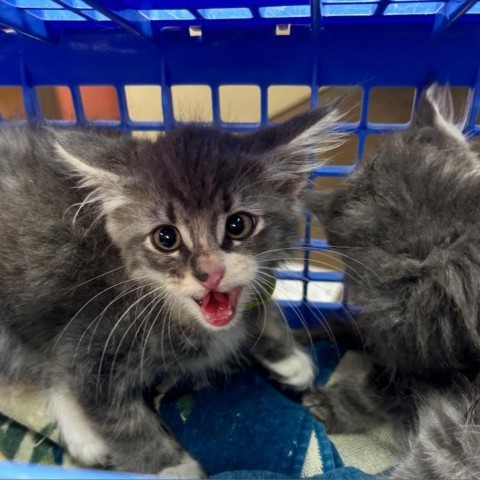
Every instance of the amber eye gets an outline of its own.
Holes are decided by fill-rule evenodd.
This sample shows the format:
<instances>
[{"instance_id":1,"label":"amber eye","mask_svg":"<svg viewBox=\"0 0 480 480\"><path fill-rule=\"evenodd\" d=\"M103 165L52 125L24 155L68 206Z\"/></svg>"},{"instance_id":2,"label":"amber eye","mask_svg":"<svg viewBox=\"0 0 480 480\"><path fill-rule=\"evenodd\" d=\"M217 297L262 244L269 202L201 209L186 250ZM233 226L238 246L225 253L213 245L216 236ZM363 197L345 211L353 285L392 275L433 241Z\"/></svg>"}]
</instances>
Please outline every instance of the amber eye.
<instances>
[{"instance_id":1,"label":"amber eye","mask_svg":"<svg viewBox=\"0 0 480 480\"><path fill-rule=\"evenodd\" d=\"M255 221L253 217L248 214L244 213L235 213L227 218L226 225L226 235L230 238L234 240L242 240L246 238L253 232L255 225Z\"/></svg>"},{"instance_id":2,"label":"amber eye","mask_svg":"<svg viewBox=\"0 0 480 480\"><path fill-rule=\"evenodd\" d=\"M172 251L176 250L180 247L182 242L180 234L176 228L172 226L165 225L158 228L152 232L151 237L153 245L158 249L164 251Z\"/></svg>"}]
</instances>

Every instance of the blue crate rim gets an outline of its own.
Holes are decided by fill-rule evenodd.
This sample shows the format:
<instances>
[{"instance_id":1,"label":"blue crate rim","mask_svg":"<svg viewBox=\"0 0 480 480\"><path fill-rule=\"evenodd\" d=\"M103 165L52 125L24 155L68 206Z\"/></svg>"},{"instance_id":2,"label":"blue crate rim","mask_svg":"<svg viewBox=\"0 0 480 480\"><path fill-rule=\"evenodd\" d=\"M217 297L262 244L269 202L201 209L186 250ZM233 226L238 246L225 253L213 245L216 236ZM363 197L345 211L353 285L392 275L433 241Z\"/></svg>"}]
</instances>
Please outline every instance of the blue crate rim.
<instances>
[{"instance_id":1,"label":"blue crate rim","mask_svg":"<svg viewBox=\"0 0 480 480\"><path fill-rule=\"evenodd\" d=\"M0 36L16 33L47 41L56 42L62 31L81 28L102 29L114 26L153 42L158 41L161 32L189 28L199 29L224 28L270 28L277 25L307 26L315 30L330 23L343 22L429 22L434 32L443 32L455 22L476 21L480 15L480 1L476 0L309 0L246 0L242 1L212 0L200 4L194 0L164 1L161 9L149 0L136 1L137 8L133 8L130 0L119 0L115 2L108 0L0 0L0 25L5 26L0 31Z\"/></svg>"}]
</instances>

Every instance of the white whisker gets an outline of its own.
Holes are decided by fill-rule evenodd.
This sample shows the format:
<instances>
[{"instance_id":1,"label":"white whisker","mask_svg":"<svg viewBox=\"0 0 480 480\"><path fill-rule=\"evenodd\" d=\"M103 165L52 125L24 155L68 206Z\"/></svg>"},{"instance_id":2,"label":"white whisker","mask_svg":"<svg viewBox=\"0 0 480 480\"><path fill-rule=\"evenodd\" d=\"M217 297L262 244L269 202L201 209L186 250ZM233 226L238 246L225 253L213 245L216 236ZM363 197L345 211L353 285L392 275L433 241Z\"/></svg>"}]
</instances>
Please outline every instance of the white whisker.
<instances>
[{"instance_id":1,"label":"white whisker","mask_svg":"<svg viewBox=\"0 0 480 480\"><path fill-rule=\"evenodd\" d=\"M71 324L78 316L84 309L87 306L94 300L106 292L123 284L133 281L134 280L128 279L106 288L88 300L75 314L66 325L57 338L53 345L52 350L55 350L57 344L60 339Z\"/></svg>"},{"instance_id":2,"label":"white whisker","mask_svg":"<svg viewBox=\"0 0 480 480\"><path fill-rule=\"evenodd\" d=\"M97 390L98 392L99 383L101 376L101 371L110 339L111 339L115 332L115 331L122 321L126 316L131 309L139 302L151 294L151 292L146 293L148 294L143 295L137 300L129 306L116 322L113 327L105 342L105 345L101 356L97 374Z\"/></svg>"}]
</instances>

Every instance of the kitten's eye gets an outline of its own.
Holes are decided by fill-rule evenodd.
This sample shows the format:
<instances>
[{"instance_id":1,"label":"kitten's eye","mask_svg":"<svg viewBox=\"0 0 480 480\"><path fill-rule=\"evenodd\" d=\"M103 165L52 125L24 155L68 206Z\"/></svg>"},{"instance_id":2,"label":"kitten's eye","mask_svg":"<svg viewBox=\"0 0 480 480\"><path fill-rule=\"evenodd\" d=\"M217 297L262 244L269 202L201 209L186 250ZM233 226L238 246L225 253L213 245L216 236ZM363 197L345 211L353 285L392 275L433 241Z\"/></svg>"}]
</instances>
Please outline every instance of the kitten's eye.
<instances>
[{"instance_id":1,"label":"kitten's eye","mask_svg":"<svg viewBox=\"0 0 480 480\"><path fill-rule=\"evenodd\" d=\"M245 213L235 213L227 218L226 225L226 235L230 238L234 240L242 240L246 238L253 232L255 225L255 221L253 217Z\"/></svg>"},{"instance_id":2,"label":"kitten's eye","mask_svg":"<svg viewBox=\"0 0 480 480\"><path fill-rule=\"evenodd\" d=\"M176 250L180 247L181 243L181 237L179 232L175 227L166 225L167 226L162 226L153 231L151 235L152 242L155 247L160 250L165 251L172 251Z\"/></svg>"}]
</instances>

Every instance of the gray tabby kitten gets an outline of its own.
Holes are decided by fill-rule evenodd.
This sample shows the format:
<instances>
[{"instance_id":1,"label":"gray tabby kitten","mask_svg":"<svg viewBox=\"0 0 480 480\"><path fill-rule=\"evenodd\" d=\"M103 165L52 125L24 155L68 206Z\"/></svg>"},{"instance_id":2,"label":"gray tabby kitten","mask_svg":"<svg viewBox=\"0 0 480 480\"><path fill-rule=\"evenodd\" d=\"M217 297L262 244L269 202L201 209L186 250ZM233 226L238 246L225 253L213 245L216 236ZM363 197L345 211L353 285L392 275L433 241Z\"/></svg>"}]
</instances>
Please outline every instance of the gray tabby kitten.
<instances>
[{"instance_id":1,"label":"gray tabby kitten","mask_svg":"<svg viewBox=\"0 0 480 480\"><path fill-rule=\"evenodd\" d=\"M398 435L405 431L411 447L405 462L395 468L390 479L443 479L480 478L480 380L478 376L480 355L480 161L461 132L452 122L451 100L448 90L433 85L422 95L413 123L406 131L391 136L374 157L367 159L359 169L336 190L310 194L306 202L325 228L329 242L344 257L354 297L362 309L357 320L358 332L357 339L371 356L373 366L362 376L349 379L326 388L317 388L304 395L304 404L325 423L330 432L352 432L365 430L377 422L388 420L394 422ZM347 333L346 327L340 322L337 327Z\"/></svg>"},{"instance_id":2,"label":"gray tabby kitten","mask_svg":"<svg viewBox=\"0 0 480 480\"><path fill-rule=\"evenodd\" d=\"M310 357L293 342L277 308L271 302L251 308L246 304L261 296L277 265L297 241L298 222L301 217L299 196L306 182L309 156L329 148L335 138L328 133L337 116L332 107L311 111L280 125L242 136L191 125L167 133L154 142L90 131L59 131L40 128L6 129L0 132L0 214L0 368L3 376L11 380L34 380L48 391L52 410L68 450L81 464L107 466L118 470L190 477L203 477L201 466L173 439L145 403L141 393L161 379L189 378L199 382L210 374L224 374L240 360L254 356L287 386L302 390L310 385L315 372Z\"/></svg>"}]
</instances>

